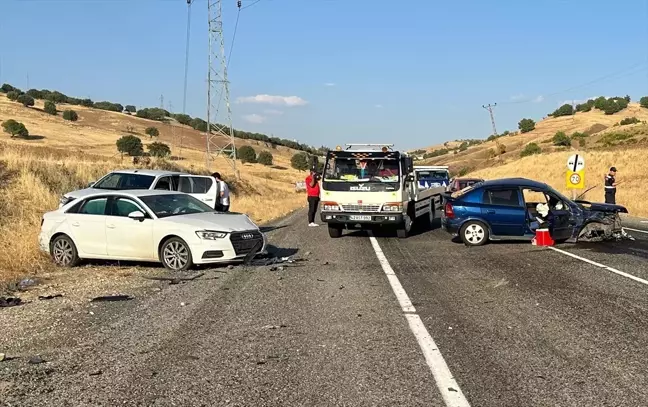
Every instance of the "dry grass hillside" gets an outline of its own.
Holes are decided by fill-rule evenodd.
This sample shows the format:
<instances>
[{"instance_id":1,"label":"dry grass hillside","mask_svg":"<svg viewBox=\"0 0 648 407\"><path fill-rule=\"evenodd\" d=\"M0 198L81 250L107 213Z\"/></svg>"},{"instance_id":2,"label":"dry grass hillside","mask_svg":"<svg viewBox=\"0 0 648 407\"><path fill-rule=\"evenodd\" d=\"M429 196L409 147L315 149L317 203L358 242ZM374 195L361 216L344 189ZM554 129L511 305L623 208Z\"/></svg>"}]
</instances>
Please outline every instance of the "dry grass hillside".
<instances>
[{"instance_id":1,"label":"dry grass hillside","mask_svg":"<svg viewBox=\"0 0 648 407\"><path fill-rule=\"evenodd\" d=\"M205 173L204 136L191 128L177 124L171 125L118 113L75 106L71 108L78 112L79 118L77 122L64 121L61 115L52 116L41 111L42 101L36 101L36 106L29 108L8 100L4 95L0 95L0 122L11 119L24 123L30 133L29 139L11 139L8 133L0 133L0 189L3 195L0 201L0 243L4 249L0 254L0 282L32 274L51 267L50 260L39 253L37 242L41 216L45 212L56 208L61 194L81 187L114 169L135 167L129 158L121 159L116 149L116 139L130 132L140 137L145 144L154 141L144 134L145 127L154 126L160 130L159 141L172 145L173 155L181 155L182 159L172 162L153 160L152 167ZM283 215L301 206L306 199L294 191L294 182L302 179L305 174L290 168L290 159L294 151L284 147L271 148L255 141L242 141L236 145L252 145L258 153L266 149L274 155L274 165L270 167L257 164L238 164L242 180L236 182L229 164L223 159L215 159L212 171L220 171L229 182L233 192L231 205L233 211L246 212L257 222L265 222ZM183 134L183 150L179 151L179 137L173 139L172 134ZM58 105L58 110L66 110L66 105Z\"/></svg>"},{"instance_id":2,"label":"dry grass hillside","mask_svg":"<svg viewBox=\"0 0 648 407\"><path fill-rule=\"evenodd\" d=\"M638 216L648 216L648 205L645 200L645 187L648 183L648 175L643 162L648 155L648 147L628 148L616 148L605 151L598 150L585 153L586 164L585 175L585 189L576 193L579 194L594 186L582 199L598 202L604 202L603 178L607 173L610 166L614 165L618 168L617 181L622 182L618 189L616 202L627 207L631 215ZM569 156L573 152L563 151L526 157L501 165L470 172L470 176L477 176L486 179L492 179L514 177L522 177L545 182L570 197L572 192L566 188L566 163Z\"/></svg>"},{"instance_id":3,"label":"dry grass hillside","mask_svg":"<svg viewBox=\"0 0 648 407\"><path fill-rule=\"evenodd\" d=\"M463 151L453 152L426 160L425 164L448 165L453 173L490 179L520 176L546 182L561 191L571 195L566 188L566 163L568 156L577 152L584 155L586 160L586 189L597 186L583 198L600 202L604 201L603 178L612 164L618 168L618 180L623 182L617 193L617 202L627 206L632 215L648 216L648 205L644 201L643 190L648 182L648 173L642 163L648 153L648 109L640 107L638 103L631 103L626 109L611 115L605 115L602 111L594 109L586 113L579 112L572 116L545 119L537 123L533 131L506 136L471 146ZM571 146L555 146L552 139L557 132L563 132L568 136L582 132L580 137L571 138ZM529 143L536 143L543 152L521 158L521 152ZM620 126L621 120L636 117L639 123ZM498 154L499 144L504 145L504 154ZM449 149L456 148L456 142L452 142ZM426 150L433 151L434 147Z\"/></svg>"},{"instance_id":4,"label":"dry grass hillside","mask_svg":"<svg viewBox=\"0 0 648 407\"><path fill-rule=\"evenodd\" d=\"M602 111L594 109L584 113L579 112L572 116L545 119L536 123L535 130L523 134L519 133L514 135L506 136L469 147L465 151L461 151L456 154L451 151L447 154L429 159L423 162L433 165L448 165L455 172L474 170L500 165L519 159L521 151L530 143L537 143L542 149L544 153L565 150L565 147L552 146L551 139L557 132L562 131L569 136L576 132L586 134L584 145L580 146L577 140L572 143L573 148L578 148L585 151L596 150L612 145L625 144L648 144L648 125L643 123L621 126L617 123L626 118L636 117L640 121L648 121L648 109L642 108L636 103L632 103L625 109L612 115L605 115ZM504 145L505 153L500 155L498 144ZM435 148L427 148L426 151L433 151L444 147L439 146ZM456 148L455 140L449 149ZM627 136L617 136L620 134L627 134Z\"/></svg>"}]
</instances>

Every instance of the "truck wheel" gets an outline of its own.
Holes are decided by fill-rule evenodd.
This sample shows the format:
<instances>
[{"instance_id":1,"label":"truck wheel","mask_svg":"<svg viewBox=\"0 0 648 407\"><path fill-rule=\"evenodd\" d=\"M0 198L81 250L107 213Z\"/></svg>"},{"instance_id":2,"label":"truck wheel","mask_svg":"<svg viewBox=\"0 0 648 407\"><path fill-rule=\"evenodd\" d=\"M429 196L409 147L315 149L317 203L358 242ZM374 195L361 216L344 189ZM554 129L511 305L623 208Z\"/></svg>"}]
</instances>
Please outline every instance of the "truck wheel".
<instances>
[{"instance_id":1,"label":"truck wheel","mask_svg":"<svg viewBox=\"0 0 648 407\"><path fill-rule=\"evenodd\" d=\"M468 221L460 228L460 232L459 234L463 242L467 246L479 246L484 245L488 241L489 237L489 233L488 229L482 222L476 221Z\"/></svg>"},{"instance_id":2,"label":"truck wheel","mask_svg":"<svg viewBox=\"0 0 648 407\"><path fill-rule=\"evenodd\" d=\"M412 226L412 220L409 216L405 215L404 218L403 224L398 227L397 232L397 237L403 239L408 237L410 233Z\"/></svg>"},{"instance_id":3,"label":"truck wheel","mask_svg":"<svg viewBox=\"0 0 648 407\"><path fill-rule=\"evenodd\" d=\"M338 238L342 236L342 228L329 225L328 228L329 236L332 238Z\"/></svg>"}]
</instances>

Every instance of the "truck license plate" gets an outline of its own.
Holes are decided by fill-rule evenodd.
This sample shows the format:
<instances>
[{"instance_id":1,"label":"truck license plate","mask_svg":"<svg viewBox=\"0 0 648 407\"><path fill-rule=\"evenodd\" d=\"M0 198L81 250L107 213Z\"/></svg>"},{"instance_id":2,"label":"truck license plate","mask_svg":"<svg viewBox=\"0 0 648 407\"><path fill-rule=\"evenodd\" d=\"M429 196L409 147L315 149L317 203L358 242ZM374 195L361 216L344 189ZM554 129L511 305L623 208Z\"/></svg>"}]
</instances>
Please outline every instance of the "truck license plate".
<instances>
[{"instance_id":1,"label":"truck license plate","mask_svg":"<svg viewBox=\"0 0 648 407\"><path fill-rule=\"evenodd\" d=\"M372 217L369 215L350 215L350 220L359 221L371 221Z\"/></svg>"}]
</instances>

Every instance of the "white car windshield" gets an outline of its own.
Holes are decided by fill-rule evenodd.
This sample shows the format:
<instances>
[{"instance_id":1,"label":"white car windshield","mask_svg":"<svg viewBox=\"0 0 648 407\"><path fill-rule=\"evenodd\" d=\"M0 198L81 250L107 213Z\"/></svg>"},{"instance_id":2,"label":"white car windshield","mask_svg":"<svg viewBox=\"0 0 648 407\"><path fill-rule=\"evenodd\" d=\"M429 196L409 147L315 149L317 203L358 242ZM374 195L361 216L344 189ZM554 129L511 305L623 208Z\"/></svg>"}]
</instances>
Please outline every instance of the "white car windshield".
<instances>
[{"instance_id":1,"label":"white car windshield","mask_svg":"<svg viewBox=\"0 0 648 407\"><path fill-rule=\"evenodd\" d=\"M171 216L200 213L213 212L215 210L199 200L189 195L183 194L165 194L163 195L156 195L142 196L140 198L158 218L163 218Z\"/></svg>"},{"instance_id":2,"label":"white car windshield","mask_svg":"<svg viewBox=\"0 0 648 407\"><path fill-rule=\"evenodd\" d=\"M138 174L116 172L109 174L92 186L93 188L111 190L121 190L144 189L149 189L155 179L154 176Z\"/></svg>"}]
</instances>

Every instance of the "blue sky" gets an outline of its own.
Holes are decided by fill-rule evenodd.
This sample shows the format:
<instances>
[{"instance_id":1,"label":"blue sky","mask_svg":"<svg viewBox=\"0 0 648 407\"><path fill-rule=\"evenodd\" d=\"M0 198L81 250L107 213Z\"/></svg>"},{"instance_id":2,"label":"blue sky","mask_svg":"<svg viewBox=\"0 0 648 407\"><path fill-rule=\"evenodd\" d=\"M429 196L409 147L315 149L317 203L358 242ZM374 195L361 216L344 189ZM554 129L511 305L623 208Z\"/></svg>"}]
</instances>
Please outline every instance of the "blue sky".
<instances>
[{"instance_id":1,"label":"blue sky","mask_svg":"<svg viewBox=\"0 0 648 407\"><path fill-rule=\"evenodd\" d=\"M491 132L490 119L481 105L498 102L495 112L498 131L514 130L522 117L541 118L565 100L629 94L634 100L648 94L648 1L630 0L615 3L583 0L497 1L468 0L448 2L417 0L398 2L391 0L260 0L244 0L240 19L229 68L233 127L330 147L346 142L394 142L400 148L420 147L458 138L486 138ZM182 111L186 17L186 0L0 0L0 27L0 80L22 88L31 87L61 90L68 95L144 106L159 106L161 93L177 112ZM207 0L193 0L187 114L206 117L207 29ZM226 47L230 48L236 15L236 0L223 0Z\"/></svg>"}]
</instances>

